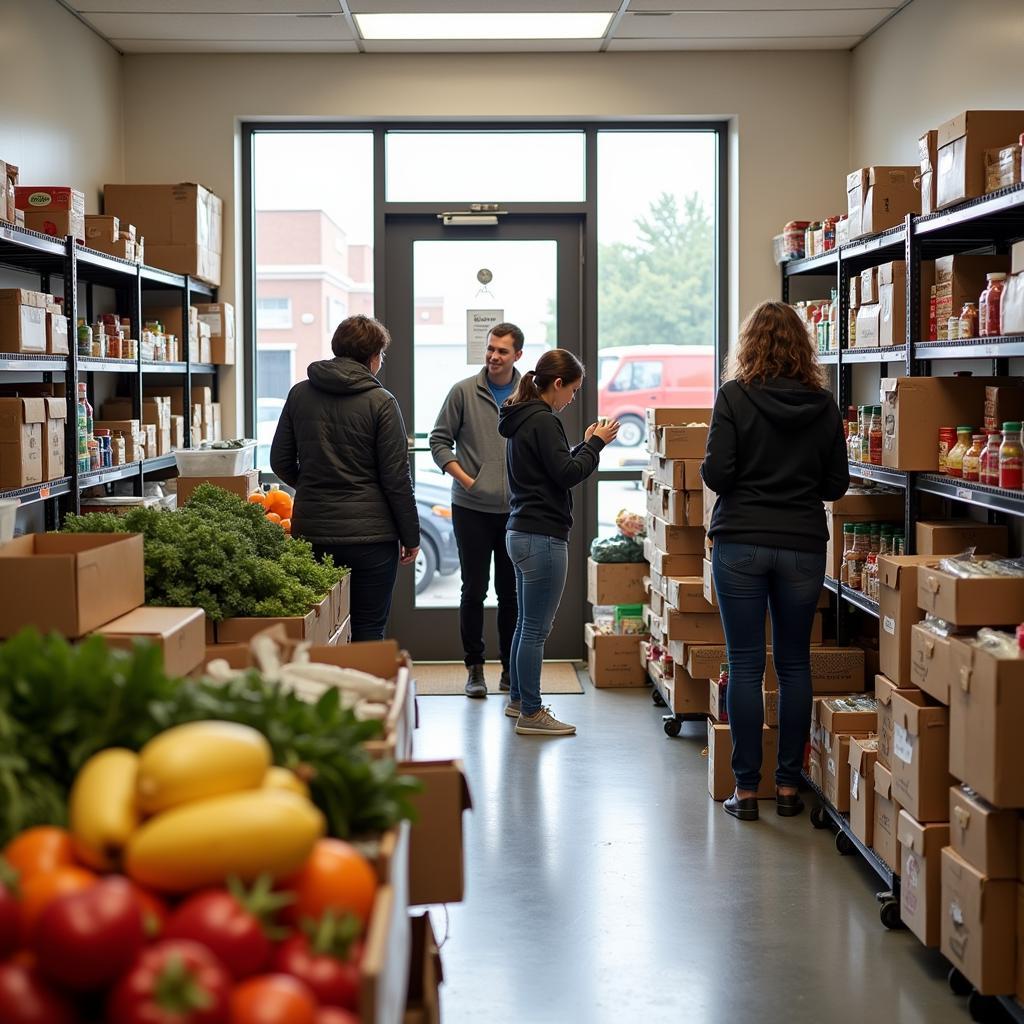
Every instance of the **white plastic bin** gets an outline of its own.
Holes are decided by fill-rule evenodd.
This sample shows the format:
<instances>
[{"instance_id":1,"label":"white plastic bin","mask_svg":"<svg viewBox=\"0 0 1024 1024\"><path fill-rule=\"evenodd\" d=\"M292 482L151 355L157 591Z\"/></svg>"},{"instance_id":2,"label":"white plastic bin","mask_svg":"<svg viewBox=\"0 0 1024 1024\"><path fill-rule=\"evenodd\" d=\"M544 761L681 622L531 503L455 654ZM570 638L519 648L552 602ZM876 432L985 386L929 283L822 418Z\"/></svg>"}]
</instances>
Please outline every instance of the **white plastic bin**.
<instances>
[{"instance_id":1,"label":"white plastic bin","mask_svg":"<svg viewBox=\"0 0 1024 1024\"><path fill-rule=\"evenodd\" d=\"M227 477L238 476L253 468L257 441L250 441L243 448L223 449L206 448L196 449L183 449L175 452L179 476L186 477Z\"/></svg>"}]
</instances>

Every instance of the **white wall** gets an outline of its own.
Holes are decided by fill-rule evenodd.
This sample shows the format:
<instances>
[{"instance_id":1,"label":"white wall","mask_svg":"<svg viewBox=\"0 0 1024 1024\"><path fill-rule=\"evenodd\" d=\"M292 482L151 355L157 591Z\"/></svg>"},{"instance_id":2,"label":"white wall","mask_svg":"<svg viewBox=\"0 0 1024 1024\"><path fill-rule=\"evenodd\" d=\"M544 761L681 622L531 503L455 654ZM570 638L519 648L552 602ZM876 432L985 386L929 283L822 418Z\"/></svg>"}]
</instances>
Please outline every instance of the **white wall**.
<instances>
[{"instance_id":1,"label":"white wall","mask_svg":"<svg viewBox=\"0 0 1024 1024\"><path fill-rule=\"evenodd\" d=\"M1020 0L915 0L853 51L851 85L850 168L874 164L911 164L917 162L917 140L922 133L967 109L1024 108L1024 3Z\"/></svg>"},{"instance_id":2,"label":"white wall","mask_svg":"<svg viewBox=\"0 0 1024 1024\"><path fill-rule=\"evenodd\" d=\"M683 117L732 120L731 146L730 309L732 325L758 301L779 296L778 272L771 259L770 239L787 219L837 212L845 206L846 147L828 141L847 138L849 52L701 53L474 55L135 55L124 59L125 173L129 181L199 180L225 198L224 299L235 299L240 270L240 219L235 215L241 192L238 127L246 119L529 118L596 118Z\"/></svg>"},{"instance_id":3,"label":"white wall","mask_svg":"<svg viewBox=\"0 0 1024 1024\"><path fill-rule=\"evenodd\" d=\"M73 185L85 191L87 213L99 212L99 198L104 182L123 180L121 59L117 51L53 0L3 0L0 32L0 159L19 165L22 184Z\"/></svg>"}]
</instances>

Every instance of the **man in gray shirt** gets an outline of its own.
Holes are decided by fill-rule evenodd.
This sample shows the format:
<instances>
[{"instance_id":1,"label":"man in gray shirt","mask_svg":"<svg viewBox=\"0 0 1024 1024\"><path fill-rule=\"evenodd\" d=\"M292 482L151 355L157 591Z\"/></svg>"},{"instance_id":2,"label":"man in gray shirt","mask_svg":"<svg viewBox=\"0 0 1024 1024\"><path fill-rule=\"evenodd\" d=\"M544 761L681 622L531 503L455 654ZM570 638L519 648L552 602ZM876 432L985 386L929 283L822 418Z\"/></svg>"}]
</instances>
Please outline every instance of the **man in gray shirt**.
<instances>
[{"instance_id":1,"label":"man in gray shirt","mask_svg":"<svg viewBox=\"0 0 1024 1024\"><path fill-rule=\"evenodd\" d=\"M460 558L461 572L460 628L468 676L465 690L467 697L487 697L485 678L484 605L489 586L492 555L498 604L497 622L502 669L500 689L507 692L511 686L508 673L511 648L517 621L516 573L506 550L506 524L510 510L504 439L497 433L498 409L515 389L520 376L514 365L522 357L524 334L514 323L496 324L488 335L485 366L479 373L456 384L449 393L429 438L432 455L439 468L452 476L452 521Z\"/></svg>"}]
</instances>

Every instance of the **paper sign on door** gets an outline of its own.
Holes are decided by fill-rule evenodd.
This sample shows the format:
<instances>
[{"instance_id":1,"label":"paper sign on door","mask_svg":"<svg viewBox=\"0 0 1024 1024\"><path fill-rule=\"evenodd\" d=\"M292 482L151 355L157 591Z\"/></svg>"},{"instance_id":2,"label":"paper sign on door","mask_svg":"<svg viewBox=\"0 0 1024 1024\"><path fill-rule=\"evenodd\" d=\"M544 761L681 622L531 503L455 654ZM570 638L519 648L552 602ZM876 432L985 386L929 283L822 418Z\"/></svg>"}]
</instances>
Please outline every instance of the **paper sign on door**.
<instances>
[{"instance_id":1,"label":"paper sign on door","mask_svg":"<svg viewBox=\"0 0 1024 1024\"><path fill-rule=\"evenodd\" d=\"M467 309L467 364L483 364L486 359L487 338L491 330L504 320L504 310L496 309Z\"/></svg>"}]
</instances>

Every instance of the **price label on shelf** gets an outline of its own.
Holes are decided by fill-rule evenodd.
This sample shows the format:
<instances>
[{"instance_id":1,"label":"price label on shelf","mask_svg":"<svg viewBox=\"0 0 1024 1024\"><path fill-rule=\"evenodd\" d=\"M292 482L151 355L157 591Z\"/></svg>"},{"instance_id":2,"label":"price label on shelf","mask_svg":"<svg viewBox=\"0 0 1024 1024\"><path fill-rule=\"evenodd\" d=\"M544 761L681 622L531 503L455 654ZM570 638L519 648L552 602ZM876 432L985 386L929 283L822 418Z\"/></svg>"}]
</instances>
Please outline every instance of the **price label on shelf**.
<instances>
[{"instance_id":1,"label":"price label on shelf","mask_svg":"<svg viewBox=\"0 0 1024 1024\"><path fill-rule=\"evenodd\" d=\"M963 488L956 488L956 497L962 500L969 501L973 501L973 493L971 490Z\"/></svg>"},{"instance_id":2,"label":"price label on shelf","mask_svg":"<svg viewBox=\"0 0 1024 1024\"><path fill-rule=\"evenodd\" d=\"M51 492L49 487L40 488L39 493L40 498L45 499L50 497Z\"/></svg>"}]
</instances>

